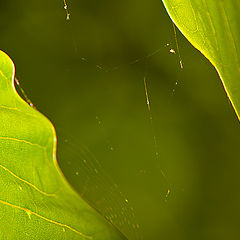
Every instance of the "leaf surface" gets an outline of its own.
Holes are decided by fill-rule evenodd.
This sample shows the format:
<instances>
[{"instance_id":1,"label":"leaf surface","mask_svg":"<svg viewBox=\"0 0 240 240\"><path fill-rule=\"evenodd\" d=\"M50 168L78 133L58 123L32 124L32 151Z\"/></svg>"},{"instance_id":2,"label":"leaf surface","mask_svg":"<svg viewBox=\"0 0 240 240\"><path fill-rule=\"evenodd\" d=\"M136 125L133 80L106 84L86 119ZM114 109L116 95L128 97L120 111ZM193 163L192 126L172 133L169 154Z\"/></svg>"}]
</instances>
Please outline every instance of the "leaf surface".
<instances>
[{"instance_id":1,"label":"leaf surface","mask_svg":"<svg viewBox=\"0 0 240 240\"><path fill-rule=\"evenodd\" d=\"M58 166L56 159L56 134L53 126L48 119L36 110L28 105L17 93L14 86L15 68L11 59L4 53L0 50L0 239L73 239L114 240L127 239L117 230L103 217L95 210L88 205L69 185Z\"/></svg>"},{"instance_id":2,"label":"leaf surface","mask_svg":"<svg viewBox=\"0 0 240 240\"><path fill-rule=\"evenodd\" d=\"M173 21L179 29L195 48L196 48L206 56L216 69L221 79L228 96L239 119L240 111L240 58L239 54L240 46L240 30L239 26L240 20L240 1L236 0L163 0L163 1L168 13Z\"/></svg>"}]
</instances>

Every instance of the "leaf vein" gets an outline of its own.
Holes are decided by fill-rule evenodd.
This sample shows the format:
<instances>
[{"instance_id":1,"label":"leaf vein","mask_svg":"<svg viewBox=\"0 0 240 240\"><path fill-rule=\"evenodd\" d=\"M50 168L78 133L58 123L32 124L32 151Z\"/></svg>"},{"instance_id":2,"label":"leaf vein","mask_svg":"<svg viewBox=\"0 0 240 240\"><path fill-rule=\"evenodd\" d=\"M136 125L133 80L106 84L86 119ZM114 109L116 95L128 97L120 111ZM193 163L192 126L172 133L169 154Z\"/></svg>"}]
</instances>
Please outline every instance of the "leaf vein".
<instances>
[{"instance_id":1,"label":"leaf vein","mask_svg":"<svg viewBox=\"0 0 240 240\"><path fill-rule=\"evenodd\" d=\"M26 208L12 204L8 202L1 200L0 199L0 203L26 212L29 214L35 215L36 216L48 222L59 226L64 227L72 231L86 239L93 239L92 236L90 236L80 232L74 228L66 224L59 222L56 221L43 216Z\"/></svg>"},{"instance_id":2,"label":"leaf vein","mask_svg":"<svg viewBox=\"0 0 240 240\"><path fill-rule=\"evenodd\" d=\"M41 190L33 184L29 182L28 181L23 179L15 174L7 168L4 166L0 164L0 167L16 178L21 181L35 189L37 191L46 196L50 196L52 197L57 195L53 193L47 193Z\"/></svg>"},{"instance_id":3,"label":"leaf vein","mask_svg":"<svg viewBox=\"0 0 240 240\"><path fill-rule=\"evenodd\" d=\"M6 109L18 112L24 115L30 116L36 118L37 118L35 115L21 111L14 107L2 106L4 105L0 106L0 108L5 109Z\"/></svg>"},{"instance_id":4,"label":"leaf vein","mask_svg":"<svg viewBox=\"0 0 240 240\"><path fill-rule=\"evenodd\" d=\"M227 35L231 44L232 50L233 48L233 53L235 61L236 61L236 65L239 66L239 58L237 54L237 49L235 41L233 36L232 31L230 27L229 20L226 12L224 6L223 6L221 1L220 0L219 4L221 11L222 16L224 20L224 22L223 20L226 29Z\"/></svg>"},{"instance_id":5,"label":"leaf vein","mask_svg":"<svg viewBox=\"0 0 240 240\"><path fill-rule=\"evenodd\" d=\"M21 139L14 138L10 137L6 137L0 136L0 139L5 140L15 141L20 142L34 146L41 148L41 149L45 149L45 147L39 144L30 142L30 141L25 140Z\"/></svg>"}]
</instances>

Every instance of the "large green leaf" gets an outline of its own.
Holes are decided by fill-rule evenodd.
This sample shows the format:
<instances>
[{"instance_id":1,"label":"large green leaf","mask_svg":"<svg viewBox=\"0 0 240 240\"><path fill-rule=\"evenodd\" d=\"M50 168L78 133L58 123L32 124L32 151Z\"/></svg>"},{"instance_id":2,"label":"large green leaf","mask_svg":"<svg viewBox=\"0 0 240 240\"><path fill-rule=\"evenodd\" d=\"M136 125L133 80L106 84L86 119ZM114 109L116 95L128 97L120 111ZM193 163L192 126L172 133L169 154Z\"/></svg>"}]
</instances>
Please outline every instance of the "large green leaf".
<instances>
[{"instance_id":1,"label":"large green leaf","mask_svg":"<svg viewBox=\"0 0 240 240\"><path fill-rule=\"evenodd\" d=\"M17 93L14 86L14 78L15 70L14 65L10 58L4 53L0 51L0 239L72 239L115 240L126 239L123 235L116 230L111 224L77 195L67 182L59 169L56 159L56 136L54 128L48 119L36 110L30 107Z\"/></svg>"},{"instance_id":2,"label":"large green leaf","mask_svg":"<svg viewBox=\"0 0 240 240\"><path fill-rule=\"evenodd\" d=\"M222 81L228 96L239 118L240 114L240 59L239 55L240 45L240 30L239 26L240 22L240 0L162 0L169 14L173 21L180 30L191 43L195 47L205 55L215 67Z\"/></svg>"}]
</instances>

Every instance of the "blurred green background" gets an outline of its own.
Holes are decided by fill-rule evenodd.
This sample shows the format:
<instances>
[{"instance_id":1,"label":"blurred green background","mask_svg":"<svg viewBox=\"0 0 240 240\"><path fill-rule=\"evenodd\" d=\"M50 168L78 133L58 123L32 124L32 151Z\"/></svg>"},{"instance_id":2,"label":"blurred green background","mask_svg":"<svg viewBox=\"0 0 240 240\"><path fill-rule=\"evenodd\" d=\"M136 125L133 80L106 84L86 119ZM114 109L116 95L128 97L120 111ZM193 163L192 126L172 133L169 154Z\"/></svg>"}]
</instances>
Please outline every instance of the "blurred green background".
<instances>
[{"instance_id":1,"label":"blurred green background","mask_svg":"<svg viewBox=\"0 0 240 240\"><path fill-rule=\"evenodd\" d=\"M177 51L172 24L160 0L137 1L137 0L112 1L106 0L68 0L68 9L71 15L67 22L63 0L21 1L6 1L0 0L0 23L1 29L0 48L12 58L16 66L16 74L22 87L38 110L45 114L55 125L58 136L58 160L64 174L75 189L91 204L131 239L155 240L160 239L182 239L186 240L199 239L237 239L240 235L238 224L240 215L239 202L240 165L238 156L240 139L239 123L234 113L215 70L206 59L187 42L177 30L177 39L184 67L180 69L178 54L169 53L171 48ZM152 110L148 111L144 86L145 77Z\"/></svg>"}]
</instances>

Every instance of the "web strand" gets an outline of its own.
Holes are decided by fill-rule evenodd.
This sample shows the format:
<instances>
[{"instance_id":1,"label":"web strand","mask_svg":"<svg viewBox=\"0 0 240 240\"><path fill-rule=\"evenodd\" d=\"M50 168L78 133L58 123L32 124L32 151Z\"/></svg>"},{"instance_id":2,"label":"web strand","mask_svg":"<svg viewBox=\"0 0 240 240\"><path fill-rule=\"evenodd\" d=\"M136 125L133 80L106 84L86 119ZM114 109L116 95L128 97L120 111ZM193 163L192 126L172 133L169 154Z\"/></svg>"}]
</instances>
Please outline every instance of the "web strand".
<instances>
[{"instance_id":1,"label":"web strand","mask_svg":"<svg viewBox=\"0 0 240 240\"><path fill-rule=\"evenodd\" d=\"M148 113L149 115L150 124L152 129L153 137L155 152L155 158L158 163L159 161L159 156L157 140L155 132L155 130L153 122L153 118L151 108L150 97L147 84L146 77L144 77L144 88L146 101ZM170 184L168 180L166 175L162 169L160 169L161 174L163 177L163 178L169 187L168 188L164 197L164 199L166 202L171 192L171 189Z\"/></svg>"},{"instance_id":2,"label":"web strand","mask_svg":"<svg viewBox=\"0 0 240 240\"><path fill-rule=\"evenodd\" d=\"M64 4L64 8L66 13L66 20L69 21L70 19L70 13L68 9L67 1L65 0L63 0Z\"/></svg>"},{"instance_id":3,"label":"web strand","mask_svg":"<svg viewBox=\"0 0 240 240\"><path fill-rule=\"evenodd\" d=\"M173 22L173 25L174 37L177 50L177 52L179 60L180 68L183 69L183 62L181 56L178 42L177 37L177 33L176 28Z\"/></svg>"}]
</instances>

